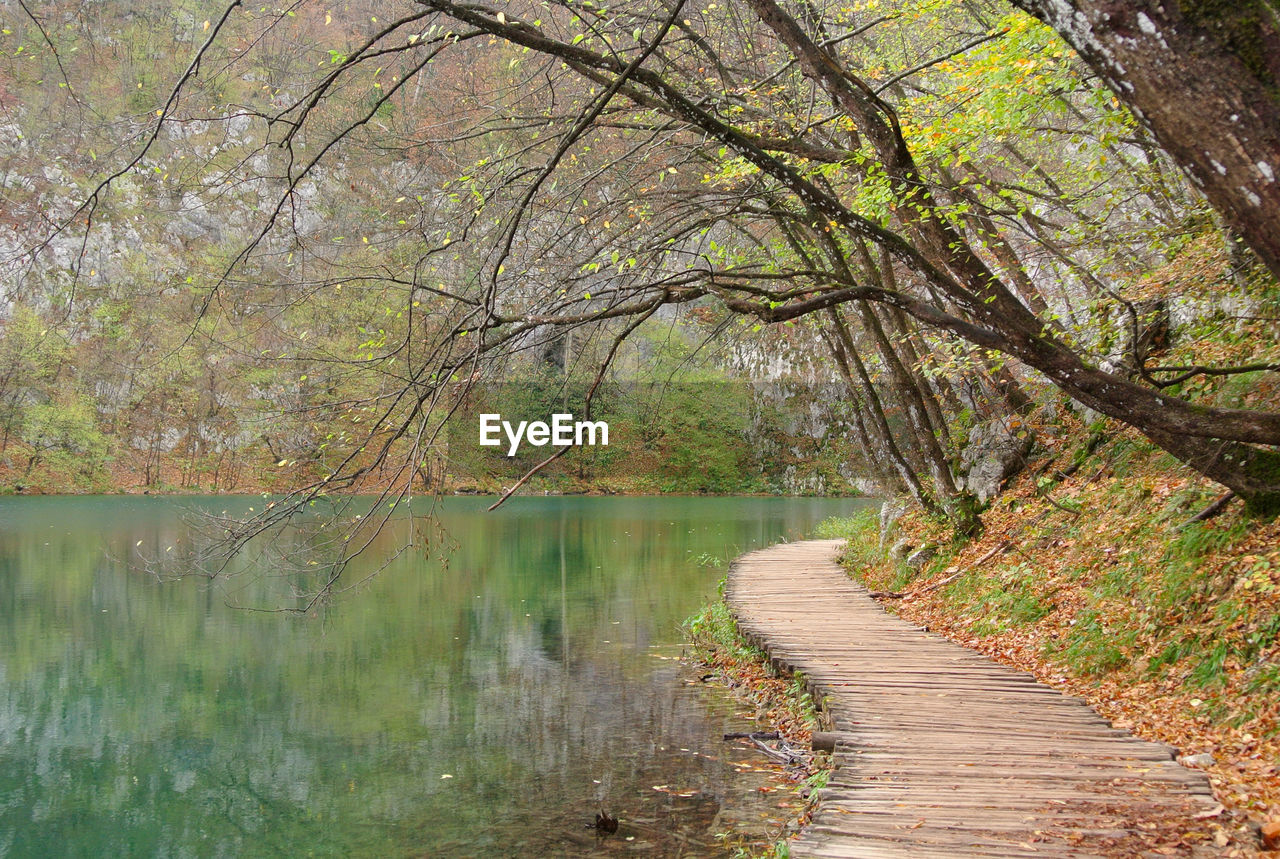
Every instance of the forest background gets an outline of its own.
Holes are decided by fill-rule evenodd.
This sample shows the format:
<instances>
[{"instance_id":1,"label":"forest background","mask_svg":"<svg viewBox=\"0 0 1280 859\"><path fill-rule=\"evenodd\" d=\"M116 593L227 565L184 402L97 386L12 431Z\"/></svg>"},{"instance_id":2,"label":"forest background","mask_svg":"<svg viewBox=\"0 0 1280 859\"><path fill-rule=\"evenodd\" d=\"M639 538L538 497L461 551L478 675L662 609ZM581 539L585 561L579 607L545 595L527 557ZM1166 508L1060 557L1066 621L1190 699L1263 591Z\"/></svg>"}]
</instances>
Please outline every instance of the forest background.
<instances>
[{"instance_id":1,"label":"forest background","mask_svg":"<svg viewBox=\"0 0 1280 859\"><path fill-rule=\"evenodd\" d=\"M1273 276L1231 210L1213 207L1124 103L1103 62L1086 63L1049 27L1007 6L928 2L804 8L798 19L774 4L610 10L574 3L474 11L447 4L228 6L220 19L184 3L11 5L3 36L5 302L0 344L0 462L8 491L311 489L354 485L497 490L533 464L478 457L456 412L500 391L534 416L579 402L622 424L610 449L551 464L534 485L564 491L900 492L963 530L1036 446L1058 443L1035 428L1073 409L1085 423L1117 416L1181 460L1264 508L1275 498ZM1254 78L1270 75L1244 12L1214 26ZM822 55L841 66L840 80L823 78ZM1262 161L1250 181L1268 186Z\"/></svg>"}]
</instances>

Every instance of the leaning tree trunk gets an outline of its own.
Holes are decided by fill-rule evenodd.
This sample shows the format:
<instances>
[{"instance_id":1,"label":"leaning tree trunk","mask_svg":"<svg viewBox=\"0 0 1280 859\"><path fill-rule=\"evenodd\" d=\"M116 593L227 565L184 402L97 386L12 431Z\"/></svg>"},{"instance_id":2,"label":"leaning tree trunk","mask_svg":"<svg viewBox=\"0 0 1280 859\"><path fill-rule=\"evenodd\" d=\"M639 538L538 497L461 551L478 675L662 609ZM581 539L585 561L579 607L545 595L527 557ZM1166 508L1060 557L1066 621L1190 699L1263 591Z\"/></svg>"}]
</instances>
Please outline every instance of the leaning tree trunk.
<instances>
[{"instance_id":1,"label":"leaning tree trunk","mask_svg":"<svg viewBox=\"0 0 1280 859\"><path fill-rule=\"evenodd\" d=\"M1254 511L1270 514L1280 508L1280 414L1200 406L1143 386L1087 363L1046 321L1036 317L990 269L966 240L939 215L930 187L918 169L893 109L833 58L827 49L815 43L774 0L745 0L759 18L795 54L803 73L824 88L838 108L854 121L893 185L903 226L911 239L911 251L901 250L903 259L923 278L964 308L969 320L899 295L894 301L922 322L948 328L976 345L1003 351L1041 372L1064 391L1091 408L1128 423L1187 464L1238 493ZM866 226L841 202L791 178L809 205L826 220L865 232ZM1275 204L1269 211L1276 232L1275 259L1280 266L1280 186L1271 186ZM1270 172L1270 156L1254 170ZM1274 103L1254 106L1264 114ZM1210 130L1200 127L1197 133L1209 135ZM1241 0L1246 6L1259 0Z\"/></svg>"},{"instance_id":2,"label":"leaning tree trunk","mask_svg":"<svg viewBox=\"0 0 1280 859\"><path fill-rule=\"evenodd\" d=\"M871 306L865 302L857 302L856 307L865 331L875 345L893 392L905 415L908 429L915 441L915 445L930 474L938 495L949 516L956 519L956 511L963 508L967 499L962 498L951 471L951 465L939 441L939 432L934 426L925 403L925 394L916 386L915 381L899 357Z\"/></svg>"},{"instance_id":3,"label":"leaning tree trunk","mask_svg":"<svg viewBox=\"0 0 1280 859\"><path fill-rule=\"evenodd\" d=\"M908 442L929 474L936 498L959 533L973 533L978 527L974 499L957 487L950 462L939 440L946 435L946 425L935 402L936 422L925 401L933 395L919 387L886 334L874 307L869 302L854 302L864 330L874 345L888 374L892 390L905 414L908 428L903 441ZM851 282L854 278L853 271L840 246L830 234L818 231L816 235L825 247L831 264ZM883 271L873 260L863 241L855 242L863 278L882 283L891 266ZM846 348L853 352L852 359L857 360L858 356L838 309L832 308L828 316L838 329Z\"/></svg>"},{"instance_id":4,"label":"leaning tree trunk","mask_svg":"<svg viewBox=\"0 0 1280 859\"><path fill-rule=\"evenodd\" d=\"M878 393L842 319L833 308L826 313L832 337L828 344L853 398L855 406L864 412L865 420L862 425L888 460L888 465L921 508L931 513L941 513L930 494L925 491L918 475L899 447L887 419Z\"/></svg>"},{"instance_id":5,"label":"leaning tree trunk","mask_svg":"<svg viewBox=\"0 0 1280 859\"><path fill-rule=\"evenodd\" d=\"M1150 129L1157 140L1188 173L1207 199L1280 279L1280 15L1268 0L1238 0L1229 4L1215 0L1009 0L1014 4L1053 27Z\"/></svg>"},{"instance_id":6,"label":"leaning tree trunk","mask_svg":"<svg viewBox=\"0 0 1280 859\"><path fill-rule=\"evenodd\" d=\"M878 300L893 304L926 325L941 327L980 347L1001 351L1036 369L1065 392L1091 408L1130 424L1195 469L1236 491L1257 511L1280 510L1280 413L1204 407L1143 386L1092 365L1045 321L1035 316L939 212L928 181L917 168L894 109L831 52L829 45L816 43L774 0L743 0L757 18L791 52L800 71L822 88L857 129L860 141L871 146L893 192L900 233L858 215L846 203L765 150L760 142L694 101L669 80L642 65L643 54L631 63L551 39L537 28L492 17L453 0L419 0L422 5L516 44L557 56L588 79L608 82L614 93L625 83L627 96L646 107L655 107L728 147L782 185L813 217L814 223L880 244L912 271L916 285L941 292L965 314L964 318L910 294L892 294L855 284L781 304L751 296L737 296L715 283L712 288L727 308L769 321L786 321L850 300ZM1261 98L1248 124L1245 111L1235 115L1242 130L1224 135L1235 145L1247 137L1260 159L1245 158L1264 179L1273 169L1274 138L1263 135L1272 107ZM1280 231L1280 200L1260 195L1271 186L1239 176L1239 197L1273 223L1262 231ZM1210 139L1221 131L1197 122L1192 123L1211 160L1225 143ZM1271 247L1250 228L1250 239L1280 271L1280 236ZM1209 81L1219 80L1217 70L1197 61L1197 73ZM1257 24L1264 45L1273 41L1270 28ZM1189 115L1204 114L1200 104L1181 103ZM1250 9L1261 0L1242 0L1241 9ZM1242 171L1242 159L1232 161Z\"/></svg>"}]
</instances>

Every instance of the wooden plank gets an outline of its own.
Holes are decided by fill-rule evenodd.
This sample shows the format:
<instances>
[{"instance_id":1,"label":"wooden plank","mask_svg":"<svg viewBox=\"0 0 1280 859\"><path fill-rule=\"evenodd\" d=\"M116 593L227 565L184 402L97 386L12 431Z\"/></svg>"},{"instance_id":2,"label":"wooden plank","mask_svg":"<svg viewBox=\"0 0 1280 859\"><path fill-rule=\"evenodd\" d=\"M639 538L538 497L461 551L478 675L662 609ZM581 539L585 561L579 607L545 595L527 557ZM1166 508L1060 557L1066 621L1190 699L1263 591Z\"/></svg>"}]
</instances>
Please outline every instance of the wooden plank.
<instances>
[{"instance_id":1,"label":"wooden plank","mask_svg":"<svg viewBox=\"0 0 1280 859\"><path fill-rule=\"evenodd\" d=\"M1176 765L1171 747L1141 740L1113 727L1078 698L1063 695L1033 678L890 615L833 562L838 541L805 541L746 554L732 564L725 596L745 635L785 671L804 671L817 701L824 702L835 732L835 771L820 796L812 822L789 847L795 857L1104 856L1136 819L1209 810L1214 806L1205 774Z\"/></svg>"}]
</instances>

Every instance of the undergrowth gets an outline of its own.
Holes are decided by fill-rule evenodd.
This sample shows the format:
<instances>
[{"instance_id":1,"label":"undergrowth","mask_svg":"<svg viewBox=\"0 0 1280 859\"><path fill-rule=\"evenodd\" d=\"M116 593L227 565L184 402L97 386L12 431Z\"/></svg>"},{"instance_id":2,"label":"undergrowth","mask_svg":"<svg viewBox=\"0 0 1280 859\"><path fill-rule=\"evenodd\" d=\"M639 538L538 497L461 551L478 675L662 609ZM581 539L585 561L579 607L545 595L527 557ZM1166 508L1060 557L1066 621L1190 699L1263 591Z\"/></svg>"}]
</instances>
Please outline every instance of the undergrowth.
<instances>
[{"instance_id":1,"label":"undergrowth","mask_svg":"<svg viewBox=\"0 0 1280 859\"><path fill-rule=\"evenodd\" d=\"M748 642L742 634L723 596L725 583L722 579L718 597L684 622L682 629L696 659L716 674L718 680L730 688L739 699L754 706L758 717L795 746L807 746L821 718L803 674L783 675L772 669L766 652ZM793 788L803 797L812 799L826 782L831 768L830 756L813 756L809 773ZM785 859L789 854L788 842L783 836L771 844L738 846L734 855L743 859ZM796 817L783 827L782 835L796 830L807 819L813 807L810 801L796 811Z\"/></svg>"},{"instance_id":2,"label":"undergrowth","mask_svg":"<svg viewBox=\"0 0 1280 859\"><path fill-rule=\"evenodd\" d=\"M722 598L710 602L684 622L682 629L700 659L713 665L713 660L744 660L767 664L767 656L764 651L748 643L741 634L729 608Z\"/></svg>"},{"instance_id":3,"label":"undergrowth","mask_svg":"<svg viewBox=\"0 0 1280 859\"><path fill-rule=\"evenodd\" d=\"M913 545L938 544L945 548L918 571L887 559L874 514L827 522L824 534L848 538L843 564L870 589L906 593L885 605L911 619L1089 697L1104 714L1149 736L1158 736L1187 754L1210 752L1216 761L1208 770L1221 801L1256 818L1280 814L1280 523L1247 517L1238 500L1209 521L1192 521L1223 489L1188 472L1137 435L1109 429L1102 444L1060 448L1034 464L982 515L984 534L967 545L946 549L950 534L919 514L907 514L884 544L906 537Z\"/></svg>"}]
</instances>

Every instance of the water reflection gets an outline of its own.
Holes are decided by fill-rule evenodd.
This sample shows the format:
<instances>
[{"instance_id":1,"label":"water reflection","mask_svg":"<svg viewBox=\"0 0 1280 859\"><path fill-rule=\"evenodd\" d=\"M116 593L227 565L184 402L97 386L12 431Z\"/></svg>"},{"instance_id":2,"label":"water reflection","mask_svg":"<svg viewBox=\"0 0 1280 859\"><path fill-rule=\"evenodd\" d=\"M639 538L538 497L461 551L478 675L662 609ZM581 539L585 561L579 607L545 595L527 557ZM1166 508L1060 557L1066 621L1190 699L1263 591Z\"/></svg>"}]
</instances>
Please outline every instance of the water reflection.
<instances>
[{"instance_id":1,"label":"water reflection","mask_svg":"<svg viewBox=\"0 0 1280 859\"><path fill-rule=\"evenodd\" d=\"M310 618L232 610L227 600L270 599L271 577L232 578L229 592L199 579L163 584L128 564L143 549L160 555L184 537L180 511L172 500L116 499L0 499L0 855L528 855L581 855L644 851L659 855L714 854L725 815L750 816L718 735L741 727L728 701L680 682L677 625L709 595L722 571L690 562L704 554L727 558L753 545L801 535L814 521L849 510L848 501L749 499L523 499L491 515L479 499L450 499L441 518L456 547L446 562L403 554L361 590ZM585 826L602 805L624 820L620 833L602 841ZM379 538L383 553L406 538L407 518ZM213 509L255 501L187 501Z\"/></svg>"}]
</instances>

